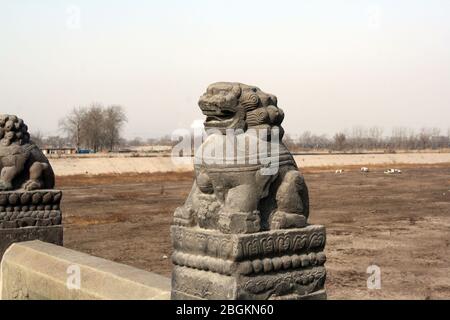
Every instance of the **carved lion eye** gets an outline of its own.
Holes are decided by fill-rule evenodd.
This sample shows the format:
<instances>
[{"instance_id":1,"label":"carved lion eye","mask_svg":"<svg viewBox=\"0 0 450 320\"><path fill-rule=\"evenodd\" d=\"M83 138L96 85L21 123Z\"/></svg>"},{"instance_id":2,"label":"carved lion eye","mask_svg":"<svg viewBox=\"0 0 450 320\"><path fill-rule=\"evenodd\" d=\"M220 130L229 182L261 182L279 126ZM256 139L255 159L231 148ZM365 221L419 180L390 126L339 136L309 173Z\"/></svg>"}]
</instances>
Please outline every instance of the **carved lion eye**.
<instances>
[{"instance_id":1,"label":"carved lion eye","mask_svg":"<svg viewBox=\"0 0 450 320\"><path fill-rule=\"evenodd\" d=\"M8 121L7 123L6 121L5 128L8 132L9 131L13 129L14 127L14 122L10 121Z\"/></svg>"},{"instance_id":2,"label":"carved lion eye","mask_svg":"<svg viewBox=\"0 0 450 320\"><path fill-rule=\"evenodd\" d=\"M14 132L8 132L5 134L5 138L9 140L12 140L15 136Z\"/></svg>"}]
</instances>

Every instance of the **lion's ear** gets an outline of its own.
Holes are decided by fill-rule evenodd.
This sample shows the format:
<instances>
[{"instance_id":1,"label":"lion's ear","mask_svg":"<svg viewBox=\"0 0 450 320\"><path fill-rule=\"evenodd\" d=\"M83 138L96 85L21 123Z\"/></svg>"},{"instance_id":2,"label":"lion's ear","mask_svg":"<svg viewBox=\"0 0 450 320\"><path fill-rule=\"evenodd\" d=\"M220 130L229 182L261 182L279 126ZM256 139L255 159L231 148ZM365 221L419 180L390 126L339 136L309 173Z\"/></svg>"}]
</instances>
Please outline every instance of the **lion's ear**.
<instances>
[{"instance_id":1,"label":"lion's ear","mask_svg":"<svg viewBox=\"0 0 450 320\"><path fill-rule=\"evenodd\" d=\"M250 127L259 125L264 124L270 124L270 120L268 112L265 108L259 108L252 111L248 112L247 113L247 123Z\"/></svg>"},{"instance_id":2,"label":"lion's ear","mask_svg":"<svg viewBox=\"0 0 450 320\"><path fill-rule=\"evenodd\" d=\"M284 111L280 108L278 108L279 112L278 126L279 124L280 126L283 121L285 117Z\"/></svg>"},{"instance_id":3,"label":"lion's ear","mask_svg":"<svg viewBox=\"0 0 450 320\"><path fill-rule=\"evenodd\" d=\"M271 124L272 125L280 126L284 119L284 113L282 109L272 105L267 107L267 111L268 111Z\"/></svg>"},{"instance_id":4,"label":"lion's ear","mask_svg":"<svg viewBox=\"0 0 450 320\"><path fill-rule=\"evenodd\" d=\"M22 127L24 123L22 119L17 119L19 120L15 122L15 127L16 131L21 131Z\"/></svg>"},{"instance_id":5,"label":"lion's ear","mask_svg":"<svg viewBox=\"0 0 450 320\"><path fill-rule=\"evenodd\" d=\"M271 104L275 106L278 106L278 101L276 96L274 95L270 95Z\"/></svg>"},{"instance_id":6,"label":"lion's ear","mask_svg":"<svg viewBox=\"0 0 450 320\"><path fill-rule=\"evenodd\" d=\"M240 99L240 103L244 108L247 112L251 111L256 109L259 105L260 100L258 95L255 92L251 91L247 91L242 94Z\"/></svg>"}]
</instances>

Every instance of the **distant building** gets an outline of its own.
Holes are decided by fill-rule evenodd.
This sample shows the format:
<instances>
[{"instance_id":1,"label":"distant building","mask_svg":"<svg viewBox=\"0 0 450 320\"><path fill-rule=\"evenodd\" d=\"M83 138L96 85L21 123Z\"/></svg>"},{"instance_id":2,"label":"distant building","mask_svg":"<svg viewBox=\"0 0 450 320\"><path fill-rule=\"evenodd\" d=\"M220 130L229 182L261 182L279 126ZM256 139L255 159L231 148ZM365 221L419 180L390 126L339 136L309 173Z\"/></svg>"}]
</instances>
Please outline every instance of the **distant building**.
<instances>
[{"instance_id":1,"label":"distant building","mask_svg":"<svg viewBox=\"0 0 450 320\"><path fill-rule=\"evenodd\" d=\"M79 149L78 152L75 153L82 154L91 154L96 153L92 150L88 149Z\"/></svg>"},{"instance_id":2,"label":"distant building","mask_svg":"<svg viewBox=\"0 0 450 320\"><path fill-rule=\"evenodd\" d=\"M42 152L46 155L50 155L55 154L60 155L75 154L77 153L77 149L72 147L57 148L51 147L44 147L40 149L42 150Z\"/></svg>"},{"instance_id":3,"label":"distant building","mask_svg":"<svg viewBox=\"0 0 450 320\"><path fill-rule=\"evenodd\" d=\"M154 153L170 153L173 147L172 146L162 145L155 145L151 146L146 146L130 147L131 151L135 152Z\"/></svg>"}]
</instances>

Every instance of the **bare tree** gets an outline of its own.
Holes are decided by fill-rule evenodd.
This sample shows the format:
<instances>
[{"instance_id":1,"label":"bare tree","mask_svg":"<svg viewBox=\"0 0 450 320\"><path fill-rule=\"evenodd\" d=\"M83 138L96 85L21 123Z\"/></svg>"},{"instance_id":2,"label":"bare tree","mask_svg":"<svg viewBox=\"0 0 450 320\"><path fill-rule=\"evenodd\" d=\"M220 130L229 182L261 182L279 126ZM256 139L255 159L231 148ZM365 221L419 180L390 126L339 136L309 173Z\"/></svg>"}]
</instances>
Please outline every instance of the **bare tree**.
<instances>
[{"instance_id":1,"label":"bare tree","mask_svg":"<svg viewBox=\"0 0 450 320\"><path fill-rule=\"evenodd\" d=\"M179 141L174 141L170 135L165 135L159 138L151 138L147 139L146 143L149 145L161 145L172 146L176 145Z\"/></svg>"},{"instance_id":2,"label":"bare tree","mask_svg":"<svg viewBox=\"0 0 450 320\"><path fill-rule=\"evenodd\" d=\"M113 151L115 146L119 144L120 140L120 132L124 124L127 120L125 113L122 106L114 105L107 107L104 111L104 119L103 123L104 127L104 136L106 144L110 151Z\"/></svg>"},{"instance_id":3,"label":"bare tree","mask_svg":"<svg viewBox=\"0 0 450 320\"><path fill-rule=\"evenodd\" d=\"M68 116L59 122L60 129L63 130L76 146L77 150L79 150L85 133L82 129L85 129L84 122L85 124L87 110L84 108L78 107L80 108L74 108Z\"/></svg>"},{"instance_id":4,"label":"bare tree","mask_svg":"<svg viewBox=\"0 0 450 320\"><path fill-rule=\"evenodd\" d=\"M346 135L343 133L336 133L334 136L334 148L337 150L342 150L345 148L346 140Z\"/></svg>"},{"instance_id":5,"label":"bare tree","mask_svg":"<svg viewBox=\"0 0 450 320\"><path fill-rule=\"evenodd\" d=\"M448 128L447 133L447 143L448 141L447 147L450 147L450 128Z\"/></svg>"},{"instance_id":6,"label":"bare tree","mask_svg":"<svg viewBox=\"0 0 450 320\"><path fill-rule=\"evenodd\" d=\"M431 138L433 135L432 130L431 130L427 128L422 128L420 132L418 137L421 149L425 149L431 146Z\"/></svg>"},{"instance_id":7,"label":"bare tree","mask_svg":"<svg viewBox=\"0 0 450 320\"><path fill-rule=\"evenodd\" d=\"M296 150L297 148L295 147L297 147L294 140L290 134L285 134L283 137L283 141L286 146L291 150Z\"/></svg>"},{"instance_id":8,"label":"bare tree","mask_svg":"<svg viewBox=\"0 0 450 320\"><path fill-rule=\"evenodd\" d=\"M371 127L369 130L369 143L370 147L374 148L378 148L381 147L382 140L383 136L383 129L380 127L374 126L376 127Z\"/></svg>"},{"instance_id":9,"label":"bare tree","mask_svg":"<svg viewBox=\"0 0 450 320\"><path fill-rule=\"evenodd\" d=\"M127 141L127 145L134 147L136 147L143 146L144 144L142 138L138 137L135 137L135 138L129 141ZM147 143L150 144L152 143Z\"/></svg>"},{"instance_id":10,"label":"bare tree","mask_svg":"<svg viewBox=\"0 0 450 320\"><path fill-rule=\"evenodd\" d=\"M59 136L50 136L46 138L45 137L44 142L45 144L53 148L57 148L60 149L66 147L67 141L68 140L64 138Z\"/></svg>"},{"instance_id":11,"label":"bare tree","mask_svg":"<svg viewBox=\"0 0 450 320\"><path fill-rule=\"evenodd\" d=\"M44 138L43 134L39 129L38 131L32 132L31 135L31 139L38 147L42 148L44 145Z\"/></svg>"},{"instance_id":12,"label":"bare tree","mask_svg":"<svg viewBox=\"0 0 450 320\"><path fill-rule=\"evenodd\" d=\"M299 148L304 149L314 149L316 150L329 148L331 144L329 139L324 135L318 135L314 134L309 131L304 131L299 137L295 143Z\"/></svg>"},{"instance_id":13,"label":"bare tree","mask_svg":"<svg viewBox=\"0 0 450 320\"><path fill-rule=\"evenodd\" d=\"M104 120L103 105L95 103L90 106L87 111L84 118L83 125L83 130L85 133L85 144L95 152L100 151L105 141L103 133L104 131Z\"/></svg>"},{"instance_id":14,"label":"bare tree","mask_svg":"<svg viewBox=\"0 0 450 320\"><path fill-rule=\"evenodd\" d=\"M407 150L418 149L419 147L418 136L414 129L410 128L409 129L405 129L406 135L406 139L402 148Z\"/></svg>"},{"instance_id":15,"label":"bare tree","mask_svg":"<svg viewBox=\"0 0 450 320\"><path fill-rule=\"evenodd\" d=\"M116 146L120 144L121 139L120 134L122 128L127 119L123 107L117 105L113 105L106 107L98 103L94 103L89 107L74 108L68 116L60 121L60 128L65 132L72 142L76 144L77 150L79 150L81 146L89 148L96 152L105 149L112 151Z\"/></svg>"},{"instance_id":16,"label":"bare tree","mask_svg":"<svg viewBox=\"0 0 450 320\"><path fill-rule=\"evenodd\" d=\"M364 127L360 126L356 126L352 128L352 132L349 138L349 143L351 147L358 149L364 148L365 146L365 139L367 136L367 131Z\"/></svg>"},{"instance_id":17,"label":"bare tree","mask_svg":"<svg viewBox=\"0 0 450 320\"><path fill-rule=\"evenodd\" d=\"M393 149L399 149L404 148L406 147L406 143L408 139L407 129L403 127L396 127L392 129L392 132L390 140L391 140L390 147Z\"/></svg>"}]
</instances>

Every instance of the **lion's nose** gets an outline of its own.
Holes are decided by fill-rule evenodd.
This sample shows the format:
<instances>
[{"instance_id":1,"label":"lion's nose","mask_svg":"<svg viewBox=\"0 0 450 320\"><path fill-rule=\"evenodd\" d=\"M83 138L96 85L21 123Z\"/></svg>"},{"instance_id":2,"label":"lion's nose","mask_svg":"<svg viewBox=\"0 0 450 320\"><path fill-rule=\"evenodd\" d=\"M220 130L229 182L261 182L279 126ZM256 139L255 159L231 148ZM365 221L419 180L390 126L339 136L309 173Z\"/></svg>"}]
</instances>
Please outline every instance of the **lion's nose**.
<instances>
[{"instance_id":1,"label":"lion's nose","mask_svg":"<svg viewBox=\"0 0 450 320\"><path fill-rule=\"evenodd\" d=\"M221 102L224 102L214 97L201 97L199 103L200 108L204 111L212 111L216 112L220 110Z\"/></svg>"},{"instance_id":2,"label":"lion's nose","mask_svg":"<svg viewBox=\"0 0 450 320\"><path fill-rule=\"evenodd\" d=\"M199 104L200 108L205 112L217 112L219 108L218 109L218 105L209 101L200 101Z\"/></svg>"}]
</instances>

